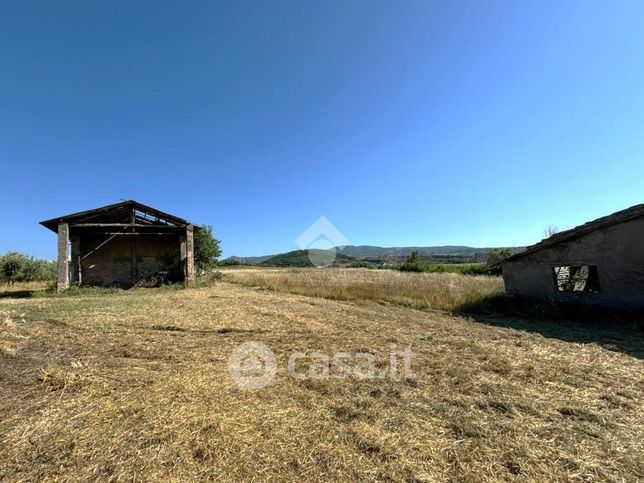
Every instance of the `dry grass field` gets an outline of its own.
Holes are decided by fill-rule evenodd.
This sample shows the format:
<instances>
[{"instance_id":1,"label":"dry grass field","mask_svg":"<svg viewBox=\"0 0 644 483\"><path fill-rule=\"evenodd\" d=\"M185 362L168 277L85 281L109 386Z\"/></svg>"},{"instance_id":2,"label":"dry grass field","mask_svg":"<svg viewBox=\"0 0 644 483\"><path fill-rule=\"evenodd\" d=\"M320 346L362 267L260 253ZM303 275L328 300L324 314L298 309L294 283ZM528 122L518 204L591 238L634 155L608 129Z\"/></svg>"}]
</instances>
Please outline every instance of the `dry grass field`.
<instances>
[{"instance_id":1,"label":"dry grass field","mask_svg":"<svg viewBox=\"0 0 644 483\"><path fill-rule=\"evenodd\" d=\"M360 270L337 272L331 288L320 285L331 271L226 272L224 282L197 289L139 289L109 293L80 293L74 296L18 298L8 292L0 296L0 481L252 480L401 481L641 481L644 477L644 339L639 331L505 317L466 316L438 309L451 309L469 300L499 290L499 281L448 275L431 276ZM371 352L378 366L386 364L391 344L412 347L414 379L295 380L286 373L287 357L293 352ZM262 341L277 354L278 372L272 383L253 392L239 388L228 375L227 360L233 348L246 341Z\"/></svg>"},{"instance_id":2,"label":"dry grass field","mask_svg":"<svg viewBox=\"0 0 644 483\"><path fill-rule=\"evenodd\" d=\"M0 294L4 294L6 296L10 293L26 291L30 291L45 290L49 284L47 282L37 281L30 282L21 282L10 285L0 284Z\"/></svg>"},{"instance_id":3,"label":"dry grass field","mask_svg":"<svg viewBox=\"0 0 644 483\"><path fill-rule=\"evenodd\" d=\"M408 273L390 270L348 269L341 268L329 270L294 268L289 269L269 268L238 268L223 270L224 280L252 287L262 287L274 291L320 297L338 300L367 300L400 305L420 309L452 310L487 297L503 294L503 280L499 277L475 276L462 276L457 274L437 273Z\"/></svg>"}]
</instances>

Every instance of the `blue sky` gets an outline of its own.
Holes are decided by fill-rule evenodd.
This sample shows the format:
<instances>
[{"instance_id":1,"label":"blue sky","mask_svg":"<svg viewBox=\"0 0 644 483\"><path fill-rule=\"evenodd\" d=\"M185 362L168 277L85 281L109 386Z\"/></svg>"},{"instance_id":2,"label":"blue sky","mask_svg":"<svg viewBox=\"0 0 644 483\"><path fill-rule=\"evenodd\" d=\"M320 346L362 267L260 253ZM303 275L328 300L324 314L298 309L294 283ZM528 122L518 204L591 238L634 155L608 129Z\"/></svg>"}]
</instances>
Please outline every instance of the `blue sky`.
<instances>
[{"instance_id":1,"label":"blue sky","mask_svg":"<svg viewBox=\"0 0 644 483\"><path fill-rule=\"evenodd\" d=\"M226 255L256 255L296 249L294 239L323 214L354 244L510 246L537 242L547 224L566 228L644 201L644 3L637 1L496 2L370 1L199 2L84 2L1 2L0 15L0 253L12 249L51 259L55 254L55 235L37 224L39 220L133 198L201 224L212 224Z\"/></svg>"}]
</instances>

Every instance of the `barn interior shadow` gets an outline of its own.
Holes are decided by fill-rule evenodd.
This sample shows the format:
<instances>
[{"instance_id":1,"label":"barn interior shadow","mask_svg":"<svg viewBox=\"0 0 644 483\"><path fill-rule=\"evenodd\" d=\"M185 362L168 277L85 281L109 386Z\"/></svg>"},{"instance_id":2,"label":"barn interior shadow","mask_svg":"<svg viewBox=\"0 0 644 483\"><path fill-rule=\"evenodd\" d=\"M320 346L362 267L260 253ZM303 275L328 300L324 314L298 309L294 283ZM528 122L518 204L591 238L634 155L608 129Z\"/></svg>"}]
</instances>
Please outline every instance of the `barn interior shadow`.
<instances>
[{"instance_id":1,"label":"barn interior shadow","mask_svg":"<svg viewBox=\"0 0 644 483\"><path fill-rule=\"evenodd\" d=\"M501 295L459 307L458 312L467 316L477 322L493 326L510 328L522 331L537 333L548 338L553 338L568 342L583 343L595 343L609 350L621 352L640 359L644 359L644 311L627 312L595 307L552 303L521 299L509 299Z\"/></svg>"}]
</instances>

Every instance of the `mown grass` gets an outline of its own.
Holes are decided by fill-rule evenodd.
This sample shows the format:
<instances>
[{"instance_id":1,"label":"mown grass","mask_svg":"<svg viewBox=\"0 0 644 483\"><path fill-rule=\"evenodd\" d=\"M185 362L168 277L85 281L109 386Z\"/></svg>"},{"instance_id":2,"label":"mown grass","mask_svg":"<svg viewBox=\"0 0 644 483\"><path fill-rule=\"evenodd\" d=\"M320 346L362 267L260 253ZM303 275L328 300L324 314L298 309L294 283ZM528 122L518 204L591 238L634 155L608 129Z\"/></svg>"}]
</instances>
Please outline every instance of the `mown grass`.
<instances>
[{"instance_id":1,"label":"mown grass","mask_svg":"<svg viewBox=\"0 0 644 483\"><path fill-rule=\"evenodd\" d=\"M298 294L341 300L366 300L389 303L420 309L454 310L459 307L474 304L481 300L503 294L503 281L500 277L478 276L464 276L453 273L410 273L387 270L349 269L332 268L324 269L223 269L223 280L251 287L260 287L279 292Z\"/></svg>"},{"instance_id":2,"label":"mown grass","mask_svg":"<svg viewBox=\"0 0 644 483\"><path fill-rule=\"evenodd\" d=\"M247 286L219 283L209 287L182 290L140 289L103 294L85 292L72 297L0 299L0 481L150 481L241 480L268 481L639 481L643 476L644 392L642 360L627 352L575 336L577 329L568 330L569 338L511 326L515 319L476 319L446 312L416 310L373 298L357 303L264 290L261 285ZM291 352L371 352L379 368L387 363L391 344L413 349L415 380L364 379L296 380L286 375L286 361ZM227 359L236 345L251 340L266 343L278 356L277 378L262 390L240 390L228 376ZM627 337L636 350L644 348L640 334L610 332L618 345ZM355 297L356 274L344 274L347 293ZM449 284L449 277L421 279ZM520 319L536 328L541 322Z\"/></svg>"}]
</instances>

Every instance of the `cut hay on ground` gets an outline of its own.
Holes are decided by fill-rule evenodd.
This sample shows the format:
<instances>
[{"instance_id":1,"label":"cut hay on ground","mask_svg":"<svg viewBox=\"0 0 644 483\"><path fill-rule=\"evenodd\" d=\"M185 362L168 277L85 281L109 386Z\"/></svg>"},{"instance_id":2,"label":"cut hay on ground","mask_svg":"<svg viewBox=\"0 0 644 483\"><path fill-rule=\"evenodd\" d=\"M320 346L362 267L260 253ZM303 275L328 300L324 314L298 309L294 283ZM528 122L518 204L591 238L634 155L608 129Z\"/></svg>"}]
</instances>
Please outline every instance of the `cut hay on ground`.
<instances>
[{"instance_id":1,"label":"cut hay on ground","mask_svg":"<svg viewBox=\"0 0 644 483\"><path fill-rule=\"evenodd\" d=\"M0 298L0 480L118 481L135 480L192 481L197 480L458 481L636 481L644 476L643 363L636 357L595 344L572 343L439 312L425 312L399 306L338 301L278 293L222 283L210 288L180 290L142 289L103 295L25 299ZM385 362L391 344L413 348L415 380L358 380L298 381L286 375L286 359L292 351L371 352L379 363ZM227 358L235 346L251 339L269 345L277 355L279 367L274 383L254 392L241 389L228 377Z\"/></svg>"}]
</instances>

